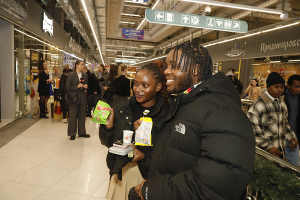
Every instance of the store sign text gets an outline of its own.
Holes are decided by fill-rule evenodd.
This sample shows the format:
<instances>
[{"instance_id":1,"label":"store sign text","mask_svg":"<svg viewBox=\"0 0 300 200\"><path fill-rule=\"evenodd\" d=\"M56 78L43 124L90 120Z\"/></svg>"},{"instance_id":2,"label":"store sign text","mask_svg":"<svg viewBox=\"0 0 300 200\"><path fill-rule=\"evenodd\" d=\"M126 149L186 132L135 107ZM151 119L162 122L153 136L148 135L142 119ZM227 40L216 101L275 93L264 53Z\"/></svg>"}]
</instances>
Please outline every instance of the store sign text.
<instances>
[{"instance_id":1,"label":"store sign text","mask_svg":"<svg viewBox=\"0 0 300 200\"><path fill-rule=\"evenodd\" d=\"M71 50L77 52L80 54L81 52L81 47L71 36L69 43L69 48L73 49Z\"/></svg>"},{"instance_id":2,"label":"store sign text","mask_svg":"<svg viewBox=\"0 0 300 200\"><path fill-rule=\"evenodd\" d=\"M46 13L44 13L43 25L43 29L45 33L48 32L49 32L50 36L53 36L53 18L51 21L51 19L47 17Z\"/></svg>"},{"instance_id":3,"label":"store sign text","mask_svg":"<svg viewBox=\"0 0 300 200\"><path fill-rule=\"evenodd\" d=\"M270 44L261 43L261 50L259 50L264 52L268 51L273 51L278 49L282 49L286 50L288 48L299 46L298 47L300 46L300 39L296 40L291 40L289 41L276 43Z\"/></svg>"}]
</instances>

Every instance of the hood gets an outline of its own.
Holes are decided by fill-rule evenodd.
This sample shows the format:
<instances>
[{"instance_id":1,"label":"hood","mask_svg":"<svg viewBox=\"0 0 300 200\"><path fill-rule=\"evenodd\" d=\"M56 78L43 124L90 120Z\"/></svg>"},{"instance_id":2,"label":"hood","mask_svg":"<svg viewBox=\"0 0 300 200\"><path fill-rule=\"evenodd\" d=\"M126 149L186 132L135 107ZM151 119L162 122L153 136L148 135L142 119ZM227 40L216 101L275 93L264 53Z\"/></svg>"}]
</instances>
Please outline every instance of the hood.
<instances>
[{"instance_id":1,"label":"hood","mask_svg":"<svg viewBox=\"0 0 300 200\"><path fill-rule=\"evenodd\" d=\"M241 106L241 100L237 90L236 89L232 83L228 78L223 72L219 72L208 79L202 82L196 89L192 90L189 94L185 95L181 95L180 102L184 104L192 101L200 95L202 95L206 93L217 93L228 96L238 103L239 106Z\"/></svg>"}]
</instances>

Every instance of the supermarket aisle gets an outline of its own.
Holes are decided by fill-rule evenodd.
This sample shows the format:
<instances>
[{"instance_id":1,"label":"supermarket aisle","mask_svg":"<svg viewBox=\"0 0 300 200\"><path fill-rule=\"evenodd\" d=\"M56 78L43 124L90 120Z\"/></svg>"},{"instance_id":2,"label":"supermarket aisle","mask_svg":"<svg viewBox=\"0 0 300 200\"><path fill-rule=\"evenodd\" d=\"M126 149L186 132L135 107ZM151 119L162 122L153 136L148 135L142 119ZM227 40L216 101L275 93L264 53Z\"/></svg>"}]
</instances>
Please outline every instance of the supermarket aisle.
<instances>
[{"instance_id":1,"label":"supermarket aisle","mask_svg":"<svg viewBox=\"0 0 300 200\"><path fill-rule=\"evenodd\" d=\"M70 141L67 135L67 124L53 119L42 119L27 129L0 149L0 199L3 200L64 200L103 200L108 186L109 177L105 159L107 152L107 148L101 145L98 136L98 124L92 122L87 118L86 125L87 133L91 135L91 138L82 138L76 137L76 141Z\"/></svg>"}]
</instances>

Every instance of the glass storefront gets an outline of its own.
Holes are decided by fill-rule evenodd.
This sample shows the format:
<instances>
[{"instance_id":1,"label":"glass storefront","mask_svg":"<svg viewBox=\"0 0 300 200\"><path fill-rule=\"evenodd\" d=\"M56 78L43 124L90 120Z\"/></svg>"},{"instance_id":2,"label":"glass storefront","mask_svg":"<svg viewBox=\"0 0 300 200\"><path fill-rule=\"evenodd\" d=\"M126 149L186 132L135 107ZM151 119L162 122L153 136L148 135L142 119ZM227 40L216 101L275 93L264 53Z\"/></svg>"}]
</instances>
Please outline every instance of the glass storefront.
<instances>
[{"instance_id":1,"label":"glass storefront","mask_svg":"<svg viewBox=\"0 0 300 200\"><path fill-rule=\"evenodd\" d=\"M38 108L31 105L31 104L36 101L35 97L37 93L38 73L39 70L42 69L42 64L45 60L48 64L48 70L50 76L53 70L53 66L57 66L60 72L62 72L64 64L69 64L71 69L77 59L70 54L56 48L54 44L50 44L42 39L35 36L19 27L15 26L14 37L14 42L15 78L15 117L18 118L26 114L30 114L34 108L35 111ZM36 57L37 66L33 66L32 62L31 57L32 52L34 52L37 58Z\"/></svg>"}]
</instances>

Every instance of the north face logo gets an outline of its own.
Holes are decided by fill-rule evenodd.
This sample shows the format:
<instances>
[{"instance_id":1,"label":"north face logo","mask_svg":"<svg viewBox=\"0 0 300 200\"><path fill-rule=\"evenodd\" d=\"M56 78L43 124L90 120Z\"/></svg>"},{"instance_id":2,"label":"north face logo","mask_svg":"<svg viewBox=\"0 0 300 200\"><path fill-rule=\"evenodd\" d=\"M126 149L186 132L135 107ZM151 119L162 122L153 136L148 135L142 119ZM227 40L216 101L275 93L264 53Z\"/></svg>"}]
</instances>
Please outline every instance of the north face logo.
<instances>
[{"instance_id":1,"label":"north face logo","mask_svg":"<svg viewBox=\"0 0 300 200\"><path fill-rule=\"evenodd\" d=\"M175 131L181 133L181 134L185 134L185 125L180 123L178 123L180 124L175 126Z\"/></svg>"}]
</instances>

